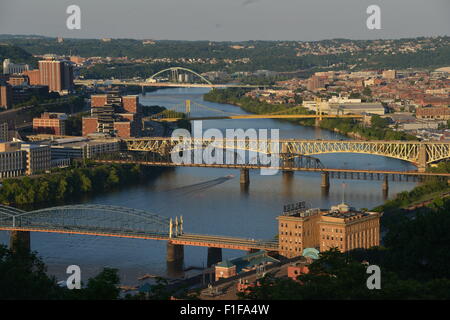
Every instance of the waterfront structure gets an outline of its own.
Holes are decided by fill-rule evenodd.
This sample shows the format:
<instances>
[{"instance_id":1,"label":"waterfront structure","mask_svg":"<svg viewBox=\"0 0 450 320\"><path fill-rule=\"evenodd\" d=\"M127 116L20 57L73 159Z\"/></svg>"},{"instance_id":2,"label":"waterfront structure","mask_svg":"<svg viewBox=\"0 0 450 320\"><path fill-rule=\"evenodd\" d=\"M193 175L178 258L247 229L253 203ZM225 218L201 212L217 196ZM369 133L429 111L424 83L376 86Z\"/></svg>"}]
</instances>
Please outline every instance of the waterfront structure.
<instances>
[{"instance_id":1,"label":"waterfront structure","mask_svg":"<svg viewBox=\"0 0 450 320\"><path fill-rule=\"evenodd\" d=\"M254 270L261 269L268 265L279 262L280 261L268 255L266 251L261 250L256 252L250 253L244 256L229 260L225 260L218 263L214 266L215 274L215 281L228 278L233 277L239 274Z\"/></svg>"},{"instance_id":2,"label":"waterfront structure","mask_svg":"<svg viewBox=\"0 0 450 320\"><path fill-rule=\"evenodd\" d=\"M16 142L4 142L0 144L0 178L14 177L22 175L25 173L26 163L26 152L21 149L20 143Z\"/></svg>"},{"instance_id":3,"label":"waterfront structure","mask_svg":"<svg viewBox=\"0 0 450 320\"><path fill-rule=\"evenodd\" d=\"M82 137L78 137L76 138L72 138L56 139L51 146L51 156L53 160L58 159L89 159L104 154L109 154L117 152L120 150L120 142L116 139L96 139L92 140Z\"/></svg>"},{"instance_id":4,"label":"waterfront structure","mask_svg":"<svg viewBox=\"0 0 450 320\"><path fill-rule=\"evenodd\" d=\"M46 112L42 114L40 118L33 118L33 131L39 134L42 133L46 134L59 135L66 135L66 128L65 123L67 119L67 115L64 113L50 113Z\"/></svg>"},{"instance_id":5,"label":"waterfront structure","mask_svg":"<svg viewBox=\"0 0 450 320\"><path fill-rule=\"evenodd\" d=\"M26 155L26 169L25 173L28 175L45 172L51 168L51 153L50 146L46 145L32 144L21 144L21 150L25 151Z\"/></svg>"},{"instance_id":6,"label":"waterfront structure","mask_svg":"<svg viewBox=\"0 0 450 320\"><path fill-rule=\"evenodd\" d=\"M318 103L315 101L304 101L303 106L309 110L317 112L319 111L329 115L338 115L361 114L369 114L384 115L386 112L385 107L380 103L364 103L360 102L360 99L343 99L335 98L328 101L323 101Z\"/></svg>"},{"instance_id":7,"label":"waterfront structure","mask_svg":"<svg viewBox=\"0 0 450 320\"><path fill-rule=\"evenodd\" d=\"M279 250L280 254L289 258L301 255L305 248L316 248L321 251L325 251L333 248L337 248L342 252L359 248L368 248L379 245L380 241L380 213L358 211L344 203L334 206L329 210L314 208L316 209L308 209L301 203L293 207L285 207L283 214L278 217L279 225Z\"/></svg>"}]
</instances>

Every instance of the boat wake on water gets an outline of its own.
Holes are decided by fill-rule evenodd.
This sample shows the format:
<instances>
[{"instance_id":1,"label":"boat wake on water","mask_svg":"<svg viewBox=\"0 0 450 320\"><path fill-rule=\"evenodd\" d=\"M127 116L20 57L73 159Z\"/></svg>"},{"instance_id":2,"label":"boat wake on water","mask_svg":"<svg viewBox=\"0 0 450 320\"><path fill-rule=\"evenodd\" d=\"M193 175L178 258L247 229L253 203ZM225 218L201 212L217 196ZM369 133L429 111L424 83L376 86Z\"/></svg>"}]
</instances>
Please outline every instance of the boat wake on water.
<instances>
[{"instance_id":1,"label":"boat wake on water","mask_svg":"<svg viewBox=\"0 0 450 320\"><path fill-rule=\"evenodd\" d=\"M210 180L194 184L176 188L174 189L166 190L165 192L173 194L175 196L183 196L195 194L200 192L211 188L221 184L235 177L235 176L231 174L229 175Z\"/></svg>"}]
</instances>

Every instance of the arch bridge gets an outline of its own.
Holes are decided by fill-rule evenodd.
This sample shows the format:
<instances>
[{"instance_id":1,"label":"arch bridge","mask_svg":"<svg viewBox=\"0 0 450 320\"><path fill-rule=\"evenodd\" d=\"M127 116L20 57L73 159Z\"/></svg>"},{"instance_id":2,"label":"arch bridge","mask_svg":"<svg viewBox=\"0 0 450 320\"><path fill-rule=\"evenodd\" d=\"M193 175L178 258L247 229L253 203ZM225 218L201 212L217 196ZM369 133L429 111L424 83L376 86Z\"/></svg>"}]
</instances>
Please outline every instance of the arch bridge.
<instances>
[{"instance_id":1,"label":"arch bridge","mask_svg":"<svg viewBox=\"0 0 450 320\"><path fill-rule=\"evenodd\" d=\"M177 138L158 137L146 138L123 139L127 150L132 151L149 151L161 154L166 154L178 149L182 145L190 144L192 149L199 148L205 148L209 145L213 144L224 149L242 149L248 151L267 153L273 153L280 152L286 154L309 156L333 153L349 153L366 154L383 156L407 161L417 166L420 171L424 171L427 165L441 160L450 159L450 143L446 142L393 141L368 141L346 140L301 140L287 139L260 141L252 139L213 139L193 138L181 140Z\"/></svg>"},{"instance_id":2,"label":"arch bridge","mask_svg":"<svg viewBox=\"0 0 450 320\"><path fill-rule=\"evenodd\" d=\"M173 79L174 77L177 83L178 81L179 71L188 72L186 73L194 75L199 78L205 82L209 85L213 84L207 79L205 77L190 69L182 67L172 67L170 68L164 69L159 71L151 76L146 80L148 82L152 82L152 79L156 81L156 77L164 73L169 72L170 72Z\"/></svg>"},{"instance_id":3,"label":"arch bridge","mask_svg":"<svg viewBox=\"0 0 450 320\"><path fill-rule=\"evenodd\" d=\"M0 231L11 231L10 245L14 251L20 246L30 250L30 232L36 232L85 235L141 239L167 240L167 262L181 262L184 257L184 245L208 247L208 254L212 253L218 259L222 257L217 255L217 249L226 248L240 250L247 250L258 249L274 251L278 251L278 241L266 241L235 237L206 235L185 233L183 229L183 216L173 219L164 217L142 210L117 206L103 205L69 205L40 209L28 212L12 207L0 205Z\"/></svg>"}]
</instances>

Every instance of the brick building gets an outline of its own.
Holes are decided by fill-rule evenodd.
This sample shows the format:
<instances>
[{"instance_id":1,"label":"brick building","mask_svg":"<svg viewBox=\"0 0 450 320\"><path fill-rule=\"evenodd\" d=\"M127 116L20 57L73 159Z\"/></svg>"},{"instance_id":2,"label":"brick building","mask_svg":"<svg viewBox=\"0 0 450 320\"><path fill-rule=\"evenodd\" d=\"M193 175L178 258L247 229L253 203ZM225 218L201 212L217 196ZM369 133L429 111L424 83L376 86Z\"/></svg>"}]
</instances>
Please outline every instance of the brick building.
<instances>
[{"instance_id":1,"label":"brick building","mask_svg":"<svg viewBox=\"0 0 450 320\"><path fill-rule=\"evenodd\" d=\"M142 111L139 102L138 96L134 95L128 96L119 96L117 92L101 95L91 95L91 117L83 117L82 132L83 136L95 133L103 133L122 138L126 138L139 136L142 130Z\"/></svg>"},{"instance_id":2,"label":"brick building","mask_svg":"<svg viewBox=\"0 0 450 320\"><path fill-rule=\"evenodd\" d=\"M44 112L40 118L33 118L33 129L36 133L41 134L64 135L66 134L66 128L65 123L67 119L67 115L63 113L52 113Z\"/></svg>"},{"instance_id":3,"label":"brick building","mask_svg":"<svg viewBox=\"0 0 450 320\"><path fill-rule=\"evenodd\" d=\"M317 209L305 209L304 203L300 203L295 206L287 206L281 216L277 217L279 224L279 240L280 254L289 258L300 256L305 248L316 248L321 251L325 251L336 246L342 252L358 248L368 248L379 245L379 240L380 227L379 222L380 214L373 212L365 212L357 211L345 204L341 204L333 207L329 210Z\"/></svg>"},{"instance_id":4,"label":"brick building","mask_svg":"<svg viewBox=\"0 0 450 320\"><path fill-rule=\"evenodd\" d=\"M5 81L0 81L0 107L3 108L8 109L12 107L13 103L13 97L12 86L8 83Z\"/></svg>"},{"instance_id":5,"label":"brick building","mask_svg":"<svg viewBox=\"0 0 450 320\"><path fill-rule=\"evenodd\" d=\"M70 90L73 86L73 68L68 62L59 60L52 59L48 59L39 61L39 69L40 83L38 84L45 85L49 85L49 92L57 92L61 93Z\"/></svg>"},{"instance_id":6,"label":"brick building","mask_svg":"<svg viewBox=\"0 0 450 320\"><path fill-rule=\"evenodd\" d=\"M39 69L35 69L37 70L29 70L24 72L23 75L28 77L28 83L31 85L40 85L40 73Z\"/></svg>"},{"instance_id":7,"label":"brick building","mask_svg":"<svg viewBox=\"0 0 450 320\"><path fill-rule=\"evenodd\" d=\"M427 107L417 108L416 111L416 117L417 119L430 120L446 120L450 119L450 107L445 106L443 107Z\"/></svg>"}]
</instances>

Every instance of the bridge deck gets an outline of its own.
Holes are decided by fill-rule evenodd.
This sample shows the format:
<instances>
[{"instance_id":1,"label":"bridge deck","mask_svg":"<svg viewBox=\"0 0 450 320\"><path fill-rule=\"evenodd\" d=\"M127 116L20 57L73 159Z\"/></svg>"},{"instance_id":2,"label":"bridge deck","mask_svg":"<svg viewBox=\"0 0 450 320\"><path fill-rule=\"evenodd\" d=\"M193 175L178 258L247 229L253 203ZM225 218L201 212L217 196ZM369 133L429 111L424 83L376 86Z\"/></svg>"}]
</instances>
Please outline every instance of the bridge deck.
<instances>
[{"instance_id":1,"label":"bridge deck","mask_svg":"<svg viewBox=\"0 0 450 320\"><path fill-rule=\"evenodd\" d=\"M378 170L350 169L319 168L310 168L300 167L282 166L272 167L255 164L203 164L193 163L189 164L185 163L162 162L123 160L106 160L94 159L93 161L100 163L132 164L139 164L151 166L183 167L194 167L217 168L242 169L263 169L261 168L269 169L289 171L320 172L353 173L380 174L402 175L411 176L437 176L450 178L450 173L434 173L430 172L408 171Z\"/></svg>"},{"instance_id":2,"label":"bridge deck","mask_svg":"<svg viewBox=\"0 0 450 320\"><path fill-rule=\"evenodd\" d=\"M243 250L258 249L272 251L278 251L278 243L274 241L266 241L234 237L191 234L184 234L170 238L168 234L148 233L131 231L127 232L122 231L120 232L104 231L92 229L93 230L78 230L75 228L68 228L68 227L61 229L37 227L30 226L22 227L0 226L0 231L23 231L49 233L70 234L125 238L152 240L158 240L169 241L173 244L208 247L214 247L228 249Z\"/></svg>"}]
</instances>

